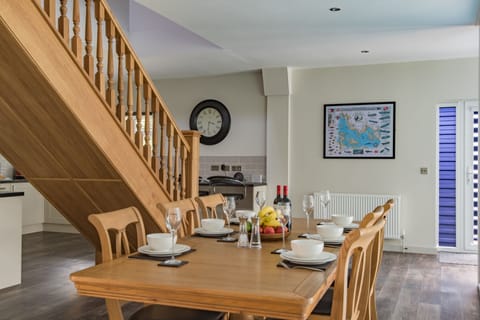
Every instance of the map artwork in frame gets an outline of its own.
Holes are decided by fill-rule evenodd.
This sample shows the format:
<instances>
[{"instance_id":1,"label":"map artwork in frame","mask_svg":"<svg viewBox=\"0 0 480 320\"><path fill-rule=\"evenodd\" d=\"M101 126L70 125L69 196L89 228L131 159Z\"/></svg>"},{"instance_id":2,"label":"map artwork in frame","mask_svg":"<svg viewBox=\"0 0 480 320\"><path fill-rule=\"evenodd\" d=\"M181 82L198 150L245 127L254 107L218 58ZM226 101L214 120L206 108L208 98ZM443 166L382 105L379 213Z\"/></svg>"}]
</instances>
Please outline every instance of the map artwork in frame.
<instances>
[{"instance_id":1,"label":"map artwork in frame","mask_svg":"<svg viewBox=\"0 0 480 320\"><path fill-rule=\"evenodd\" d=\"M356 158L395 159L395 102L375 102L373 103L335 104L324 104L324 158Z\"/></svg>"}]
</instances>

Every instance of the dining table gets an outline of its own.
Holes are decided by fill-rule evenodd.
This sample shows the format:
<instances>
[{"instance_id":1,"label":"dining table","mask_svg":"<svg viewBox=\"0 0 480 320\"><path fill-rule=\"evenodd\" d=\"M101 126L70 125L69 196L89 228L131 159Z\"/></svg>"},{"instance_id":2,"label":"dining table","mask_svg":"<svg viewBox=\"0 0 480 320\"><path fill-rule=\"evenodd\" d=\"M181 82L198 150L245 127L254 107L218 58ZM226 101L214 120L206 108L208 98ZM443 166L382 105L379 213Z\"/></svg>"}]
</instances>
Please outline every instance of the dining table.
<instances>
[{"instance_id":1,"label":"dining table","mask_svg":"<svg viewBox=\"0 0 480 320\"><path fill-rule=\"evenodd\" d=\"M147 304L157 304L225 312L235 314L242 319L251 319L255 316L283 319L307 319L318 302L335 280L336 260L329 264L325 270L319 271L300 269L289 269L277 266L282 259L279 254L272 253L282 246L282 240L270 241L262 241L262 248L238 248L236 242L219 242L216 238L193 236L178 239L178 243L190 246L194 250L177 258L189 262L179 267L160 266L158 261L146 259L137 259L126 256L72 273L69 277L74 284L79 295L139 302ZM306 219L293 218L293 227L286 241L286 247L290 249L289 240L296 239L306 232ZM323 250L338 254L339 247L327 247Z\"/></svg>"}]
</instances>

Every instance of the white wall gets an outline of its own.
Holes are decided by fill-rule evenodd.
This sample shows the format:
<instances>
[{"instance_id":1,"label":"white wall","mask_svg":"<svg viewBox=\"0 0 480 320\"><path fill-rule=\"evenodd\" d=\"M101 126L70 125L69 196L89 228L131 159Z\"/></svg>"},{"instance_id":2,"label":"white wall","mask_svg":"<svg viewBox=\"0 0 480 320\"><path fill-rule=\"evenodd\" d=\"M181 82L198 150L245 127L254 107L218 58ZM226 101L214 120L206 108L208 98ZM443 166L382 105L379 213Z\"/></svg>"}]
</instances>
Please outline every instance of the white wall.
<instances>
[{"instance_id":1,"label":"white wall","mask_svg":"<svg viewBox=\"0 0 480 320\"><path fill-rule=\"evenodd\" d=\"M409 251L432 252L436 245L435 224L436 144L436 107L439 103L478 98L478 59L465 59L318 69L292 70L290 82L292 86L291 105L291 134L290 193L294 207L300 208L302 194L328 188L335 192L376 193L400 194L402 198L402 214ZM211 98L219 100L226 104L232 115L232 130L225 141L216 146L201 146L201 155L265 155L265 105L260 71L222 76L176 80L157 80L157 87L182 128L188 128L188 121L191 110L201 100ZM323 159L323 105L327 103L366 102L373 101L396 101L396 160L353 160ZM419 175L420 167L428 167L429 175ZM301 216L298 208L295 214Z\"/></svg>"},{"instance_id":2,"label":"white wall","mask_svg":"<svg viewBox=\"0 0 480 320\"><path fill-rule=\"evenodd\" d=\"M265 138L266 108L266 99L263 94L261 71L256 72L248 72L229 75L212 77L168 80L155 81L156 86L181 129L189 131L189 119L191 111L200 102L207 99L215 99L225 104L231 114L231 128L227 137L217 145L210 146L200 145L201 156L224 156L228 155L243 156L266 156Z\"/></svg>"}]
</instances>

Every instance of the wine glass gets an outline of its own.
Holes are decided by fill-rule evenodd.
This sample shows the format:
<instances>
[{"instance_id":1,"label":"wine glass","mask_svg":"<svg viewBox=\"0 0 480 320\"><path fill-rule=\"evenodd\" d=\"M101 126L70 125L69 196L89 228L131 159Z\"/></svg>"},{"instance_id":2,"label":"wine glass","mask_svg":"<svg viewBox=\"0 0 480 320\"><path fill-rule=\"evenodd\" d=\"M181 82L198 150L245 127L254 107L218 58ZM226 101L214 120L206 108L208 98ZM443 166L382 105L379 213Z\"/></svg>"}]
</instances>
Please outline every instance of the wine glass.
<instances>
[{"instance_id":1,"label":"wine glass","mask_svg":"<svg viewBox=\"0 0 480 320\"><path fill-rule=\"evenodd\" d=\"M227 218L227 226L229 230L230 228L230 220L232 219L235 212L236 205L235 202L235 197L231 196L226 196L225 199L223 206L223 211ZM226 237L223 238L223 240L230 241L232 241L236 239L232 237L230 233L228 233Z\"/></svg>"},{"instance_id":2,"label":"wine glass","mask_svg":"<svg viewBox=\"0 0 480 320\"><path fill-rule=\"evenodd\" d=\"M314 210L314 198L312 194L307 194L303 196L302 206L303 210L306 215L307 219L307 233L309 232L310 228L310 217L313 216Z\"/></svg>"},{"instance_id":3,"label":"wine glass","mask_svg":"<svg viewBox=\"0 0 480 320\"><path fill-rule=\"evenodd\" d=\"M259 206L260 210L263 209L264 204L265 206L266 199L265 192L263 191L257 191L255 197L256 204Z\"/></svg>"},{"instance_id":4,"label":"wine glass","mask_svg":"<svg viewBox=\"0 0 480 320\"><path fill-rule=\"evenodd\" d=\"M277 208L276 212L277 216L276 219L280 222L282 229L282 248L277 252L282 253L287 251L285 244L285 227L289 225L291 216L290 215L291 208L289 203L285 203L281 202L277 204Z\"/></svg>"},{"instance_id":5,"label":"wine glass","mask_svg":"<svg viewBox=\"0 0 480 320\"><path fill-rule=\"evenodd\" d=\"M170 232L171 232L172 242L171 254L172 254L171 258L163 262L166 264L177 265L181 263L181 261L176 259L175 258L175 244L176 234L177 230L181 223L182 217L181 211L179 207L168 208L166 219L166 225Z\"/></svg>"},{"instance_id":6,"label":"wine glass","mask_svg":"<svg viewBox=\"0 0 480 320\"><path fill-rule=\"evenodd\" d=\"M330 202L331 199L329 190L325 190L320 192L320 201L324 209L324 210L323 214L326 221L328 218L327 207Z\"/></svg>"}]
</instances>

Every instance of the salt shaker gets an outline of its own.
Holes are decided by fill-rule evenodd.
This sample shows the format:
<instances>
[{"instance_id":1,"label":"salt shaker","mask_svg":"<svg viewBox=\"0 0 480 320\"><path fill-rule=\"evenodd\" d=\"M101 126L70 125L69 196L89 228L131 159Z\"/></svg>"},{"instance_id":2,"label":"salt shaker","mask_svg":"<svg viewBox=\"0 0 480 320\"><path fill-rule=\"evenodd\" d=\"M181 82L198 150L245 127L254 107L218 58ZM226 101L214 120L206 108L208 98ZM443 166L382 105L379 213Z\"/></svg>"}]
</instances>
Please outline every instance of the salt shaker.
<instances>
[{"instance_id":1,"label":"salt shaker","mask_svg":"<svg viewBox=\"0 0 480 320\"><path fill-rule=\"evenodd\" d=\"M258 217L257 218L256 216L251 218L252 226L251 236L250 241L250 248L262 248L261 242L260 229Z\"/></svg>"},{"instance_id":2,"label":"salt shaker","mask_svg":"<svg viewBox=\"0 0 480 320\"><path fill-rule=\"evenodd\" d=\"M239 236L237 244L237 247L244 247L248 248L249 247L249 243L247 225L247 217L239 217L240 224L239 225Z\"/></svg>"}]
</instances>

